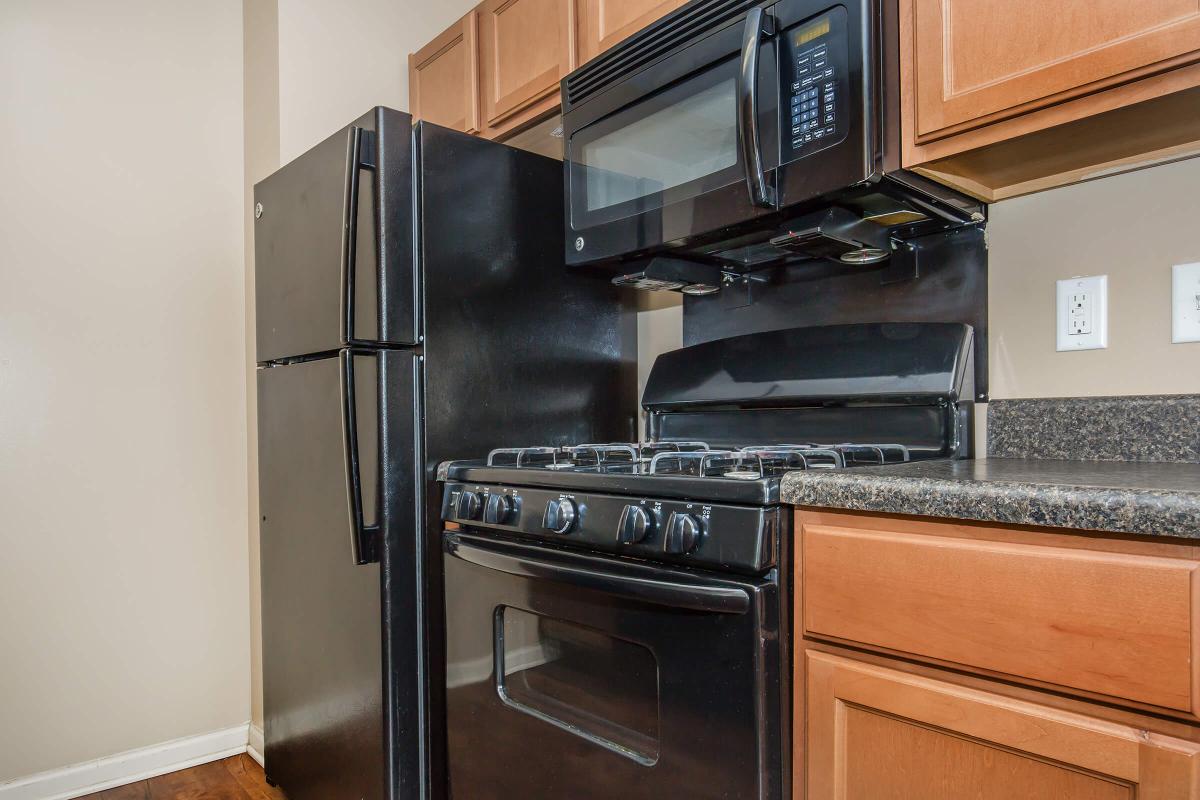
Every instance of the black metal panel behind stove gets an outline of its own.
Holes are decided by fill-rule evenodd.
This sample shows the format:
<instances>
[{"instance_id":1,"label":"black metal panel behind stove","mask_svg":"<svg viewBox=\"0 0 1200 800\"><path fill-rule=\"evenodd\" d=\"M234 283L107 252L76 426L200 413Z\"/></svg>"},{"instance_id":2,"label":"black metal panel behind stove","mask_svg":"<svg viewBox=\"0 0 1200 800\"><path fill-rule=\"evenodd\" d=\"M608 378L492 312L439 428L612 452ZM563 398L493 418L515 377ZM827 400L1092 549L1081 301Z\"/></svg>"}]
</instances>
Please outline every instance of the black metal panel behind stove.
<instances>
[{"instance_id":1,"label":"black metal panel behind stove","mask_svg":"<svg viewBox=\"0 0 1200 800\"><path fill-rule=\"evenodd\" d=\"M717 295L684 297L683 340L686 346L745 334L801 327L873 322L953 322L969 324L974 332L974 400L984 402L988 397L987 322L987 254L984 230L979 227L967 227L908 240L914 249L915 264L906 266L904 259L892 258L884 268L838 266L826 261L810 261L773 271L760 272L725 287Z\"/></svg>"}]
</instances>

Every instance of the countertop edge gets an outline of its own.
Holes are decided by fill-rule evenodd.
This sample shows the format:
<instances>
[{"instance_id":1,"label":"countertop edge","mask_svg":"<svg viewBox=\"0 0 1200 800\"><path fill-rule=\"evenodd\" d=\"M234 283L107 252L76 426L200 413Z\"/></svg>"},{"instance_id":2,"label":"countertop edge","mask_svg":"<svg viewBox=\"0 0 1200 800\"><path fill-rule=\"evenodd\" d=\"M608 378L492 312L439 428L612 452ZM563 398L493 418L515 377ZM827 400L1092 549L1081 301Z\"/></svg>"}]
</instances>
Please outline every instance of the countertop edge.
<instances>
[{"instance_id":1,"label":"countertop edge","mask_svg":"<svg viewBox=\"0 0 1200 800\"><path fill-rule=\"evenodd\" d=\"M1175 538L1200 539L1200 492L1029 482L869 474L868 469L842 473L795 472L785 476L781 485L781 501L792 505L1019 525L1026 525Z\"/></svg>"}]
</instances>

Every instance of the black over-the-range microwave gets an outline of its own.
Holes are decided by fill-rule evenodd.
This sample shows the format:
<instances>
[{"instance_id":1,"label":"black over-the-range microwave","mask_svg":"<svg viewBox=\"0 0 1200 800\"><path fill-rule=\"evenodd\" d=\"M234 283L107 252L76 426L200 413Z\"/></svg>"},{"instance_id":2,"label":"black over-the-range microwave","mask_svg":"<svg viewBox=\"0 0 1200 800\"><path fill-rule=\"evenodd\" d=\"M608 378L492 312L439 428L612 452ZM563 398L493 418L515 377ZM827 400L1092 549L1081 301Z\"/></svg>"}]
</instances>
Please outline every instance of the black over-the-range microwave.
<instances>
[{"instance_id":1,"label":"black over-the-range microwave","mask_svg":"<svg viewBox=\"0 0 1200 800\"><path fill-rule=\"evenodd\" d=\"M987 209L979 202L900 167L900 117L897 0L780 0L769 4L744 0L694 0L565 77L562 83L567 264L615 264L619 282L647 288L679 289L696 294L715 291L717 282L776 265L816 257L854 265L881 262L905 253L904 240L934 230L982 223Z\"/></svg>"}]
</instances>

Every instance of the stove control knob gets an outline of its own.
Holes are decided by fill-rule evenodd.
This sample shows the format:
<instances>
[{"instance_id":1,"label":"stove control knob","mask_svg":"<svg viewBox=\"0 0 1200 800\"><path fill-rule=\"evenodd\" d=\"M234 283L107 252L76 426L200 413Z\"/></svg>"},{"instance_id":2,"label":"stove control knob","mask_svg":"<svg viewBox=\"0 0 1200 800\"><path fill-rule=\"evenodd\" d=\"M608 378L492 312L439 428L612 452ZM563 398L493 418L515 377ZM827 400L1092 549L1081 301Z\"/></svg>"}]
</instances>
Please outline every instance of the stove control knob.
<instances>
[{"instance_id":1,"label":"stove control knob","mask_svg":"<svg viewBox=\"0 0 1200 800\"><path fill-rule=\"evenodd\" d=\"M575 502L569 498L551 499L547 504L543 519L543 528L556 534L567 534L576 523L578 514Z\"/></svg>"},{"instance_id":2,"label":"stove control knob","mask_svg":"<svg viewBox=\"0 0 1200 800\"><path fill-rule=\"evenodd\" d=\"M643 541L653 531L655 519L641 505L626 505L621 515L618 527L617 540L619 544L633 544Z\"/></svg>"},{"instance_id":3,"label":"stove control knob","mask_svg":"<svg viewBox=\"0 0 1200 800\"><path fill-rule=\"evenodd\" d=\"M685 555L693 551L699 543L702 533L701 523L694 515L680 512L672 512L669 518L664 539L664 549L666 553L672 554Z\"/></svg>"},{"instance_id":4,"label":"stove control knob","mask_svg":"<svg viewBox=\"0 0 1200 800\"><path fill-rule=\"evenodd\" d=\"M510 520L515 509L515 505L511 496L503 494L491 493L488 497L485 505L483 517L484 522L490 524L505 524Z\"/></svg>"},{"instance_id":5,"label":"stove control knob","mask_svg":"<svg viewBox=\"0 0 1200 800\"><path fill-rule=\"evenodd\" d=\"M459 519L472 520L478 519L482 504L480 493L464 490L458 495L456 506L456 515Z\"/></svg>"}]
</instances>

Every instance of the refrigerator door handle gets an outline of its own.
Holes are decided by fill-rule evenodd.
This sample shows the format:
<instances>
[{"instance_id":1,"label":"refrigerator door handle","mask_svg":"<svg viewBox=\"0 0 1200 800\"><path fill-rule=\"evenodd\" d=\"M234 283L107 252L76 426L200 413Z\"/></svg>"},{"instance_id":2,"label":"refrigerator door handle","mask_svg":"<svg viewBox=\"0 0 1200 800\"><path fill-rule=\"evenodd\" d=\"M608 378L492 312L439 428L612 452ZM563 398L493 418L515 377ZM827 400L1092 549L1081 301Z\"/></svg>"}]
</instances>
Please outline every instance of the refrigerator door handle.
<instances>
[{"instance_id":1,"label":"refrigerator door handle","mask_svg":"<svg viewBox=\"0 0 1200 800\"><path fill-rule=\"evenodd\" d=\"M378 524L368 526L365 521L359 456L357 419L357 408L355 396L354 361L355 354L353 350L344 349L339 353L343 440L353 563L360 565L379 562L378 545L380 529Z\"/></svg>"},{"instance_id":2,"label":"refrigerator door handle","mask_svg":"<svg viewBox=\"0 0 1200 800\"><path fill-rule=\"evenodd\" d=\"M355 126L351 130L347 149L346 182L343 224L343 236L340 264L342 299L340 306L340 325L343 343L348 344L355 342L354 322L355 318L355 281L357 269L357 249L359 206L360 176L363 170L374 170L376 166L375 133Z\"/></svg>"}]
</instances>

